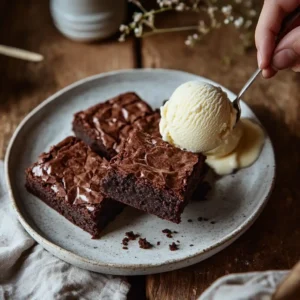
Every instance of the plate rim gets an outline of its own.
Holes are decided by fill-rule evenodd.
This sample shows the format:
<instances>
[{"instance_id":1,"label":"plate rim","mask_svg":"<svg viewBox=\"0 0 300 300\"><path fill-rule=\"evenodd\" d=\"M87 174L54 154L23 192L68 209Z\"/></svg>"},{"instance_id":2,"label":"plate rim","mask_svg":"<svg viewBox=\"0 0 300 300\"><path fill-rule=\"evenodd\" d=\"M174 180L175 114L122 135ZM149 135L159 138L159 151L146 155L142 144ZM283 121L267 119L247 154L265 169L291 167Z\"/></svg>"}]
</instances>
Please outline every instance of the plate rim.
<instances>
[{"instance_id":1,"label":"plate rim","mask_svg":"<svg viewBox=\"0 0 300 300\"><path fill-rule=\"evenodd\" d=\"M39 244L45 247L53 249L63 253L58 257L63 257L71 256L72 260L78 260L84 263L102 268L110 268L128 270L146 269L151 270L157 268L161 268L165 266L182 264L186 261L192 260L187 266L194 264L193 260L195 260L201 261L202 256L207 255L205 259L217 253L225 248L232 243L243 234L246 230L250 228L261 213L265 206L273 190L276 176L276 163L274 149L270 138L267 134L267 138L270 145L270 150L272 154L272 163L273 172L270 186L267 193L261 201L257 210L250 215L245 223L241 224L229 234L224 237L217 243L212 246L185 257L176 259L174 258L161 263L144 263L131 265L116 263L109 263L101 261L97 261L81 256L61 247L40 234L28 224L20 209L14 196L10 177L9 168L14 143L21 130L32 117L47 105L58 97L78 86L94 80L106 77L129 73L166 72L171 72L191 76L196 76L200 79L204 80L220 86L228 93L235 95L233 92L216 82L208 78L195 74L179 70L158 68L157 69L146 68L142 69L126 69L118 70L92 75L77 81L61 89L50 96L43 101L24 117L14 132L10 140L5 154L4 165L6 181L9 196L19 221L32 238ZM248 105L242 101L245 106L252 111ZM212 251L215 252L210 255L208 253ZM146 274L152 274L150 271ZM111 274L116 274L112 272Z\"/></svg>"}]
</instances>

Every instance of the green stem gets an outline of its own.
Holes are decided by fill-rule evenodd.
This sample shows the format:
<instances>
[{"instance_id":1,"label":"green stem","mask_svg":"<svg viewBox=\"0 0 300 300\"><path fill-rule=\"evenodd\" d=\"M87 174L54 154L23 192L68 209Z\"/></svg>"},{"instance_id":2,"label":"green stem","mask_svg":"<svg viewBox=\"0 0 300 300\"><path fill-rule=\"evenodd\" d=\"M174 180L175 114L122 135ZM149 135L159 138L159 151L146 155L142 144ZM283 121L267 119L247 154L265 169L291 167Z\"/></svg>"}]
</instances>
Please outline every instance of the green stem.
<instances>
[{"instance_id":1,"label":"green stem","mask_svg":"<svg viewBox=\"0 0 300 300\"><path fill-rule=\"evenodd\" d=\"M174 8L170 8L172 7L168 8L161 8L157 10L152 11L152 13L155 14L163 13L164 12L174 10ZM151 13L151 11L149 12L147 13Z\"/></svg>"},{"instance_id":2,"label":"green stem","mask_svg":"<svg viewBox=\"0 0 300 300\"><path fill-rule=\"evenodd\" d=\"M185 31L189 31L198 29L198 26L195 25L193 26L180 27L168 28L156 29L150 32L148 32L142 35L142 37L146 37L151 36L156 34L167 33L174 32Z\"/></svg>"}]
</instances>

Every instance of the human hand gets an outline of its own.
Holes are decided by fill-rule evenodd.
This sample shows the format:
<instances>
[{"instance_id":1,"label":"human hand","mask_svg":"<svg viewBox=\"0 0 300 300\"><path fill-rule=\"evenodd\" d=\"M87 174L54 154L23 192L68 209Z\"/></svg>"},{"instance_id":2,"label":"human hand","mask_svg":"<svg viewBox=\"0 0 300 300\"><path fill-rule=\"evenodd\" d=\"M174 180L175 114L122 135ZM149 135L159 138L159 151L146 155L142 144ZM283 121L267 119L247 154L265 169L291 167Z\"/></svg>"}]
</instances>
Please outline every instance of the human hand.
<instances>
[{"instance_id":1,"label":"human hand","mask_svg":"<svg viewBox=\"0 0 300 300\"><path fill-rule=\"evenodd\" d=\"M299 72L300 70L300 18L296 19L289 31L279 42L276 46L276 38L281 28L283 20L286 16L296 10L300 5L300 0L265 0L255 33L255 39L257 50L257 57L259 68L262 69L262 74L264 78L269 78L275 75L278 70L289 68Z\"/></svg>"}]
</instances>

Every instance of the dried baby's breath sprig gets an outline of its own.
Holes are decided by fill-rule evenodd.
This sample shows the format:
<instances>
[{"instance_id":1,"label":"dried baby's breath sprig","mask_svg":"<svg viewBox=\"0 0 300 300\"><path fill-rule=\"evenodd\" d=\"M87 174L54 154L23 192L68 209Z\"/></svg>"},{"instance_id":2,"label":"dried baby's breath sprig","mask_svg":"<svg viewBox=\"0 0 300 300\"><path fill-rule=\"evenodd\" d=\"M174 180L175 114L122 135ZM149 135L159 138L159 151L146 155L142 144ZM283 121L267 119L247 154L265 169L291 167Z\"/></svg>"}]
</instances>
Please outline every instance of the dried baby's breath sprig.
<instances>
[{"instance_id":1,"label":"dried baby's breath sprig","mask_svg":"<svg viewBox=\"0 0 300 300\"><path fill-rule=\"evenodd\" d=\"M127 36L133 35L139 38L157 34L172 32L187 31L191 32L184 43L188 46L193 46L212 31L218 29L223 26L233 26L240 31L240 36L246 47L248 47L252 38L254 26L256 22L258 14L253 0L165 0L157 0L157 7L148 11L138 0L128 0L137 7L139 11L134 13L132 17L132 21L127 25L121 25L120 30L121 34L119 40L124 42ZM167 28L156 28L155 21L157 15L167 12L167 11L182 12L188 12L199 13L199 19L198 24L192 24L188 26L182 26ZM207 16L209 21L204 21L203 12Z\"/></svg>"}]
</instances>

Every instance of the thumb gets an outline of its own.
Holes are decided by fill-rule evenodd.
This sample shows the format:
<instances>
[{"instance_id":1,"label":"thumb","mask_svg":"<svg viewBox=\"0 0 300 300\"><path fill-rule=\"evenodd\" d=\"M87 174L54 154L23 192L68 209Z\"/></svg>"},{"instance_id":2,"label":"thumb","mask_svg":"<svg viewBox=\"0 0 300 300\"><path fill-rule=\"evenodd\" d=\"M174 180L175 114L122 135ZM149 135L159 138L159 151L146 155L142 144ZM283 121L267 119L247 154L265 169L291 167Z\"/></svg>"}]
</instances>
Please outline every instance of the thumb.
<instances>
[{"instance_id":1,"label":"thumb","mask_svg":"<svg viewBox=\"0 0 300 300\"><path fill-rule=\"evenodd\" d=\"M274 52L273 60L272 61L272 65L274 69L279 70L290 68L294 69L295 71L299 71L300 59L300 26L299 26L288 33L279 43Z\"/></svg>"}]
</instances>

